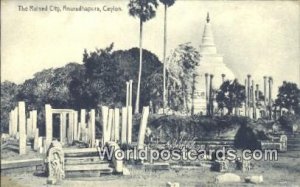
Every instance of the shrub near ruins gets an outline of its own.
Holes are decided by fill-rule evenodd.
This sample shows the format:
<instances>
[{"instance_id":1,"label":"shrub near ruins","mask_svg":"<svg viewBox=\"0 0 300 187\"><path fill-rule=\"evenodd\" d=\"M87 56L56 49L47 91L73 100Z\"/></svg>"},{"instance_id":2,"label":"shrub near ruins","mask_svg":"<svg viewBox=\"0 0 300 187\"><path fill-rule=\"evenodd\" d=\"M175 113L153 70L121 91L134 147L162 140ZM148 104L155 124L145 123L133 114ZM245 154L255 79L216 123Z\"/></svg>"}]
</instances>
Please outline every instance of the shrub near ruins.
<instances>
[{"instance_id":1,"label":"shrub near ruins","mask_svg":"<svg viewBox=\"0 0 300 187\"><path fill-rule=\"evenodd\" d=\"M168 116L159 116L151 115L149 121L148 126L152 131L152 135L164 142L174 139L180 139L182 133L186 133L190 137L197 139L216 139L220 138L229 139L233 139L235 136L238 130L242 125L247 123L247 118L243 117L233 116L227 116L211 118L210 117L193 115L195 116L178 116L174 115Z\"/></svg>"}]
</instances>

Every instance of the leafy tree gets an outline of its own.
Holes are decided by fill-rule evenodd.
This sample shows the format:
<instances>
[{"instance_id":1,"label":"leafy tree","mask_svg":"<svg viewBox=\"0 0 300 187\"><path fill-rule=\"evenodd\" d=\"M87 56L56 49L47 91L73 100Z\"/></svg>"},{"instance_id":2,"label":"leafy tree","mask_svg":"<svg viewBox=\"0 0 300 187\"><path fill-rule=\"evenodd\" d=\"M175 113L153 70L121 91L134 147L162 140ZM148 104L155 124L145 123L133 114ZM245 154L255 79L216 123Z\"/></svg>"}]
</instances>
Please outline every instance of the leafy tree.
<instances>
[{"instance_id":1,"label":"leafy tree","mask_svg":"<svg viewBox=\"0 0 300 187\"><path fill-rule=\"evenodd\" d=\"M180 45L173 51L168 59L167 64L168 80L169 100L169 104L170 108L177 111L182 110L189 112L188 104L191 94L193 84L194 68L198 65L200 56L198 51L189 43L185 43Z\"/></svg>"},{"instance_id":2,"label":"leafy tree","mask_svg":"<svg viewBox=\"0 0 300 187\"><path fill-rule=\"evenodd\" d=\"M228 80L223 83L220 87L219 91L217 93L216 100L220 109L223 109L225 106L228 110L228 115L232 114L233 109L242 106L242 103L245 99L245 87L239 83L237 79L233 80L235 81L230 81Z\"/></svg>"},{"instance_id":3,"label":"leafy tree","mask_svg":"<svg viewBox=\"0 0 300 187\"><path fill-rule=\"evenodd\" d=\"M116 51L112 54L113 58L117 64L117 69L119 80L121 84L121 90L118 95L121 102L126 100L125 82L131 79L133 80L133 90L137 89L138 81L137 83L138 78L139 58L139 48L132 48L128 50L120 50ZM156 86L153 81L150 77L157 77L156 74L162 71L162 64L159 60L157 56L151 52L147 50L143 49L143 56L144 58L143 63L143 67L142 71L143 77L141 80L141 95L144 96L140 98L140 103L139 107L149 105L149 101L152 100L152 102L158 102L157 98L154 98L154 94L150 94L155 90L158 91L158 95L161 97L162 93L162 89L156 89L161 82L162 85L162 81L156 82ZM133 96L133 102L135 102L136 92L132 92ZM160 79L154 78L158 81ZM150 83L153 82L153 84Z\"/></svg>"},{"instance_id":4,"label":"leafy tree","mask_svg":"<svg viewBox=\"0 0 300 187\"><path fill-rule=\"evenodd\" d=\"M147 104L149 105L150 100L152 102L152 106L154 110L154 113L157 112L158 108L164 107L163 106L163 101L162 97L163 91L163 76L161 73L161 71L156 71L149 76L146 82L146 84L144 90L147 91L147 95L145 94L146 96L150 97L148 98L149 102ZM144 93L143 95L144 97Z\"/></svg>"},{"instance_id":5,"label":"leafy tree","mask_svg":"<svg viewBox=\"0 0 300 187\"><path fill-rule=\"evenodd\" d=\"M15 83L8 81L6 81L1 83L1 132L8 132L9 118L9 112L16 106L18 101L17 98L18 93L19 89L18 85L15 84Z\"/></svg>"},{"instance_id":6,"label":"leafy tree","mask_svg":"<svg viewBox=\"0 0 300 187\"><path fill-rule=\"evenodd\" d=\"M74 106L74 101L70 92L69 87L74 77L79 77L82 66L78 64L74 63L70 63L65 66L61 68L51 69L44 70L35 74L34 78L26 80L20 87L20 92L18 96L18 100L24 100L28 105L29 109L35 109L39 110L43 109L45 104L48 103L54 107L61 108L61 107L66 108L70 108Z\"/></svg>"},{"instance_id":7,"label":"leafy tree","mask_svg":"<svg viewBox=\"0 0 300 187\"><path fill-rule=\"evenodd\" d=\"M113 48L113 44L104 49L97 49L94 51L89 53L85 50L83 57L84 67L85 72L81 78L81 81L75 78L72 82L70 88L72 91L73 96L77 99L81 106L85 108L98 108L101 104L110 105L115 102L119 102L117 98L120 91L120 83L118 78L117 69L117 63L113 60L112 56Z\"/></svg>"},{"instance_id":8,"label":"leafy tree","mask_svg":"<svg viewBox=\"0 0 300 187\"><path fill-rule=\"evenodd\" d=\"M156 9L158 5L157 0L130 0L129 4L128 5L129 9L129 13L131 16L139 18L140 28L140 42L139 46L140 50L140 55L139 72L137 89L136 100L135 113L139 113L140 92L141 79L142 69L143 56L142 52L143 52L142 46L143 32L143 23L155 17L156 13Z\"/></svg>"},{"instance_id":9,"label":"leafy tree","mask_svg":"<svg viewBox=\"0 0 300 187\"><path fill-rule=\"evenodd\" d=\"M99 108L100 105L119 106L124 106L126 98L126 91L125 82L131 79L133 80L133 90L137 87L139 57L139 48L134 48L127 50L121 50L113 51L112 45L108 47L109 48L94 51L89 54L85 51L84 56L84 75L78 78L74 78L70 86L71 92L75 100L84 108ZM143 96L141 99L140 106L144 105L148 105L150 100L155 100L151 94L151 90L157 85L148 85L149 77L150 77L162 69L161 63L156 55L147 50L143 50L144 56L145 58L143 63L145 68L143 68L142 73L144 78L141 81L141 93ZM136 95L133 91L133 99Z\"/></svg>"},{"instance_id":10,"label":"leafy tree","mask_svg":"<svg viewBox=\"0 0 300 187\"><path fill-rule=\"evenodd\" d=\"M289 82L284 81L282 85L282 86L279 87L277 98L275 101L275 105L280 107L281 108L285 108L290 112L297 110L298 106L299 108L300 96L300 91L295 83Z\"/></svg>"},{"instance_id":11,"label":"leafy tree","mask_svg":"<svg viewBox=\"0 0 300 187\"><path fill-rule=\"evenodd\" d=\"M167 39L167 8L172 6L175 2L175 0L160 0L161 3L164 4L164 43L163 60L163 108L167 107L166 106L166 57Z\"/></svg>"}]
</instances>

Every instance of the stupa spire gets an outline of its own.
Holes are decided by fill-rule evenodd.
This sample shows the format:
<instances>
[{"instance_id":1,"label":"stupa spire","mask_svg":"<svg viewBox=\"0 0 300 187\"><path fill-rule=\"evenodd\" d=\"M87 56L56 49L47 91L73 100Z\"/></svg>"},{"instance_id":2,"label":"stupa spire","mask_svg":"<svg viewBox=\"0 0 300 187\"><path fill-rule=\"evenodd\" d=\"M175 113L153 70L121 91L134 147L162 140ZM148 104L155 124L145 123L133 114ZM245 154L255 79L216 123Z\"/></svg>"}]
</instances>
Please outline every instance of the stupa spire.
<instances>
[{"instance_id":1,"label":"stupa spire","mask_svg":"<svg viewBox=\"0 0 300 187\"><path fill-rule=\"evenodd\" d=\"M207 13L206 22L204 27L204 31L202 37L202 44L200 46L200 53L211 54L217 54L216 46L215 45L214 40L213 33L210 22L210 16L208 11Z\"/></svg>"},{"instance_id":2,"label":"stupa spire","mask_svg":"<svg viewBox=\"0 0 300 187\"><path fill-rule=\"evenodd\" d=\"M208 24L210 21L209 12L207 12L207 17L206 20Z\"/></svg>"}]
</instances>

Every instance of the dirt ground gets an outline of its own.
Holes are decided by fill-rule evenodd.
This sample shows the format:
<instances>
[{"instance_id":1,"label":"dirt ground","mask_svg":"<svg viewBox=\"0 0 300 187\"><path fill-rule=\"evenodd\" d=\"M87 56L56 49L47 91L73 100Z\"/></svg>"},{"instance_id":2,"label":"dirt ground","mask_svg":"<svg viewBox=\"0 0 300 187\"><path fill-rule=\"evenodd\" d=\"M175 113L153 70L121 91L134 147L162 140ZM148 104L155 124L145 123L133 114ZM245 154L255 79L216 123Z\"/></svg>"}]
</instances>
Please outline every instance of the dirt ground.
<instances>
[{"instance_id":1,"label":"dirt ground","mask_svg":"<svg viewBox=\"0 0 300 187\"><path fill-rule=\"evenodd\" d=\"M235 173L241 176L242 182L236 183L216 184L214 181L215 177L221 173L213 172L207 167L201 167L181 169L173 169L169 171L164 171L154 172L141 170L130 168L131 174L130 176L117 176L115 175L103 176L95 178L77 178L65 179L60 186L71 186L69 187L89 186L93 187L98 186L127 187L153 187L160 186L165 187L167 182L179 182L181 187L185 186L190 187L228 186L276 186L281 187L285 186L292 187L300 186L300 152L293 151L286 153L280 153L278 161L262 161L254 162L254 167L249 173L242 173L241 171L233 170L232 173ZM1 187L10 186L19 187L28 186L32 187L41 186L47 186L46 181L47 178L42 176L37 176L32 173L25 173L21 174L8 174L5 176L1 176ZM258 185L246 183L244 181L244 177L251 175L263 175L264 181L263 183Z\"/></svg>"}]
</instances>

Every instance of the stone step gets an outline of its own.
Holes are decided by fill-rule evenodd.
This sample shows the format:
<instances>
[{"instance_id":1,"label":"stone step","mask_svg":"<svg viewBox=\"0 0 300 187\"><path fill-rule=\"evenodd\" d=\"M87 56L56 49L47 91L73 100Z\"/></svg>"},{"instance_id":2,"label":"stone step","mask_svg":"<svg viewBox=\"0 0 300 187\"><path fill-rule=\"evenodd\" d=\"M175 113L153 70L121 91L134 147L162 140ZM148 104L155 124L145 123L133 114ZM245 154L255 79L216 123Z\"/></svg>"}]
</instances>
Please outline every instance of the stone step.
<instances>
[{"instance_id":1,"label":"stone step","mask_svg":"<svg viewBox=\"0 0 300 187\"><path fill-rule=\"evenodd\" d=\"M113 170L110 166L109 168L109 164L88 164L80 165L82 164L77 164L75 165L65 165L65 171L108 171Z\"/></svg>"},{"instance_id":2,"label":"stone step","mask_svg":"<svg viewBox=\"0 0 300 187\"><path fill-rule=\"evenodd\" d=\"M113 174L113 169L110 168L110 169L98 171L97 170L91 171L66 171L65 174L66 178L77 178L78 181L78 178L82 178L84 181L84 178L89 177L97 177L97 178L102 176L103 175L109 175Z\"/></svg>"},{"instance_id":3,"label":"stone step","mask_svg":"<svg viewBox=\"0 0 300 187\"><path fill-rule=\"evenodd\" d=\"M110 163L106 160L99 160L101 159L97 160L67 160L69 159L65 160L65 164L68 165L74 165L79 164L77 165L92 164L108 164Z\"/></svg>"},{"instance_id":4,"label":"stone step","mask_svg":"<svg viewBox=\"0 0 300 187\"><path fill-rule=\"evenodd\" d=\"M86 148L82 149L81 147L81 149L75 148L76 149L72 148L67 148L63 149L64 153L67 154L77 154L81 153L85 154L84 153L88 154L93 153L98 153L98 149L96 148Z\"/></svg>"},{"instance_id":5,"label":"stone step","mask_svg":"<svg viewBox=\"0 0 300 187\"><path fill-rule=\"evenodd\" d=\"M151 170L155 171L168 170L170 169L170 164L168 163L164 163L165 162L161 163L151 163L153 164L149 163L144 163L143 166L145 170Z\"/></svg>"},{"instance_id":6,"label":"stone step","mask_svg":"<svg viewBox=\"0 0 300 187\"><path fill-rule=\"evenodd\" d=\"M39 166L44 164L44 159L40 158L36 158L34 159L17 160L8 161L4 160L1 160L1 170L7 169L18 168L26 167Z\"/></svg>"},{"instance_id":7,"label":"stone step","mask_svg":"<svg viewBox=\"0 0 300 187\"><path fill-rule=\"evenodd\" d=\"M107 162L107 160L103 160L99 157L101 156L84 156L80 157L65 157L65 161L71 161L69 162L74 161L76 162L77 160L78 162L83 161L88 161L92 162L96 161L99 162L97 161L102 161L106 162L105 161Z\"/></svg>"}]
</instances>

